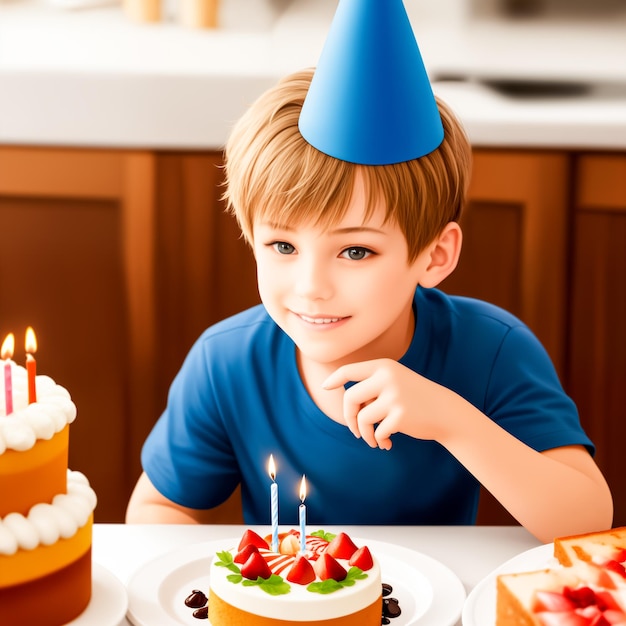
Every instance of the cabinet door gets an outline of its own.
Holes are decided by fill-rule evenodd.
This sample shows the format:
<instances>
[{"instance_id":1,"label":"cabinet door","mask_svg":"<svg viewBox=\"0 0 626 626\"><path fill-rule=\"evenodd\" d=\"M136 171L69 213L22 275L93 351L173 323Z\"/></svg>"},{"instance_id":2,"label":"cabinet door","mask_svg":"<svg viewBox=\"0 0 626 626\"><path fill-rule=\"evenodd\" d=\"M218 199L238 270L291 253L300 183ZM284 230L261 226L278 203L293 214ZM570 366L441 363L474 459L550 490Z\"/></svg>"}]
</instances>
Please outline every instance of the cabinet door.
<instances>
[{"instance_id":1,"label":"cabinet door","mask_svg":"<svg viewBox=\"0 0 626 626\"><path fill-rule=\"evenodd\" d=\"M260 301L256 284L256 268L251 250L241 237L235 218L225 213L225 206L220 200L223 190L222 153L208 153L162 153L158 155L157 195L158 251L157 315L159 331L159 357L157 401L160 411L164 407L169 386L192 344L209 325L254 305ZM242 517L239 488L226 503L208 512L203 521L215 523L242 523Z\"/></svg>"},{"instance_id":2,"label":"cabinet door","mask_svg":"<svg viewBox=\"0 0 626 626\"><path fill-rule=\"evenodd\" d=\"M507 150L476 150L466 212L461 221L464 235L463 248L458 268L441 286L446 292L476 297L500 306L521 318L539 338L549 353L560 375L564 374L566 323L568 208L568 157L566 153ZM508 523L513 519L485 490L481 498L479 521L486 524Z\"/></svg>"},{"instance_id":3,"label":"cabinet door","mask_svg":"<svg viewBox=\"0 0 626 626\"><path fill-rule=\"evenodd\" d=\"M139 472L139 450L146 424L155 416L154 393L155 334L154 307L154 157L148 153L82 150L0 148L0 333L2 337L12 330L18 338L32 324L38 336L38 373L49 375L70 391L79 412L70 432L70 468L85 472L98 495L97 522L122 521L130 489ZM23 359L23 350L19 344L15 360Z\"/></svg>"},{"instance_id":4,"label":"cabinet door","mask_svg":"<svg viewBox=\"0 0 626 626\"><path fill-rule=\"evenodd\" d=\"M614 525L626 525L626 481L624 467L624 444L626 440L626 154L584 154L576 161L574 243L570 344L569 383L570 391L578 406L583 424L597 447L596 459L612 488L615 508Z\"/></svg>"}]
</instances>

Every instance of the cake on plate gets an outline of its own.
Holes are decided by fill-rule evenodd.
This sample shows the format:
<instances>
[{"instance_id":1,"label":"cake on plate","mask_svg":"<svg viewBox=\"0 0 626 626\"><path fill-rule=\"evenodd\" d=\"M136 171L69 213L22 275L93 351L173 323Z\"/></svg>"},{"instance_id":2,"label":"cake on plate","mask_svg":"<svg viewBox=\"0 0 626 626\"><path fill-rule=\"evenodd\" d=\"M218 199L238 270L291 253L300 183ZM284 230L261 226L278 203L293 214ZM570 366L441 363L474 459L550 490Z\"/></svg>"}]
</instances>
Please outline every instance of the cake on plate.
<instances>
[{"instance_id":1,"label":"cake on plate","mask_svg":"<svg viewBox=\"0 0 626 626\"><path fill-rule=\"evenodd\" d=\"M0 384L0 624L27 626L57 626L75 619L90 603L92 588L92 571L91 552L93 513L96 503L96 496L85 476L79 472L68 470L69 426L76 418L76 408L67 391L47 376L35 376L36 400L29 403L26 369L10 361L12 387L12 410L7 416L4 380Z\"/></svg>"},{"instance_id":2,"label":"cake on plate","mask_svg":"<svg viewBox=\"0 0 626 626\"><path fill-rule=\"evenodd\" d=\"M218 552L211 563L208 616L212 626L301 626L313 624L317 626L380 626L382 610L382 584L379 564L366 546L357 547L347 534L329 535L321 531L306 536L305 551L301 553L300 532L295 530L280 534L278 551L271 551L270 541L247 529L238 545Z\"/></svg>"},{"instance_id":3,"label":"cake on plate","mask_svg":"<svg viewBox=\"0 0 626 626\"><path fill-rule=\"evenodd\" d=\"M559 538L554 541L554 555L559 565L539 571L505 574L497 576L496 626L626 626L626 527L599 532Z\"/></svg>"}]
</instances>

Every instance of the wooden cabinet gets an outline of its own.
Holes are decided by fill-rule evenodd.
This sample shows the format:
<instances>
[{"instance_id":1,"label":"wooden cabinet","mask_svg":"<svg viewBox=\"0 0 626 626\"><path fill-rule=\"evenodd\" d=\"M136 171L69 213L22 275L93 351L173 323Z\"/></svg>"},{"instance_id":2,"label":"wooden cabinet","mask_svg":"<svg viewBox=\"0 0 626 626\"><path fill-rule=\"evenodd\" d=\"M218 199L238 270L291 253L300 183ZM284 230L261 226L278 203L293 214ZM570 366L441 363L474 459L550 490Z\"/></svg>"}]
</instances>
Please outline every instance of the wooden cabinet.
<instances>
[{"instance_id":1,"label":"wooden cabinet","mask_svg":"<svg viewBox=\"0 0 626 626\"><path fill-rule=\"evenodd\" d=\"M189 156L128 151L73 150L0 147L0 336L12 331L19 337L28 324L34 326L39 340L38 371L51 376L70 391L78 409L78 418L71 428L70 467L86 473L98 495L97 522L122 521L129 494L140 472L140 448L146 436L164 406L167 388L189 347L204 327L257 301L253 263L245 244L238 237L234 220L223 214L217 192L220 176L218 155Z\"/></svg>"},{"instance_id":2,"label":"wooden cabinet","mask_svg":"<svg viewBox=\"0 0 626 626\"><path fill-rule=\"evenodd\" d=\"M626 473L624 469L624 445L626 441L626 155L612 154L580 154L575 157L573 184L574 193L573 212L571 283L571 305L568 309L568 370L566 376L568 390L578 405L582 422L597 447L597 460L613 490L616 525L626 525Z\"/></svg>"},{"instance_id":3,"label":"wooden cabinet","mask_svg":"<svg viewBox=\"0 0 626 626\"><path fill-rule=\"evenodd\" d=\"M456 270L440 287L448 292L476 297L503 307L524 320L544 344L559 371L564 369L566 328L563 321L567 307L567 266L569 221L568 156L561 152L533 152L492 150L475 150L473 174L468 194L468 203L462 222L464 238L460 261Z\"/></svg>"},{"instance_id":4,"label":"wooden cabinet","mask_svg":"<svg viewBox=\"0 0 626 626\"><path fill-rule=\"evenodd\" d=\"M140 472L140 450L145 437L165 406L167 390L191 345L206 326L258 302L253 258L232 217L224 214L220 152L193 153L0 147L0 336L34 326L39 338L38 371L49 374L71 391L80 412L71 432L70 466L87 474L98 494L97 522L121 522L129 494ZM579 154L562 151L482 150L476 150L468 208L463 218L464 246L458 269L442 286L447 291L486 299L509 310L527 322L549 351L565 386L578 403L583 423L598 447L598 462L610 481L616 503L615 523L626 524L626 484L621 467L626 401L626 291L626 155ZM481 504L480 523L509 523L513 519L486 493ZM215 513L214 521L239 520L240 506L237 495Z\"/></svg>"},{"instance_id":5,"label":"wooden cabinet","mask_svg":"<svg viewBox=\"0 0 626 626\"><path fill-rule=\"evenodd\" d=\"M472 180L468 193L468 203L461 221L464 234L463 248L457 269L440 287L449 293L472 296L495 304L511 312L527 323L547 349L559 373L563 378L566 356L566 327L564 320L567 308L567 294L569 211L569 158L565 152L506 150L475 150ZM513 517L486 491L482 490L478 521L485 524L514 523Z\"/></svg>"}]
</instances>

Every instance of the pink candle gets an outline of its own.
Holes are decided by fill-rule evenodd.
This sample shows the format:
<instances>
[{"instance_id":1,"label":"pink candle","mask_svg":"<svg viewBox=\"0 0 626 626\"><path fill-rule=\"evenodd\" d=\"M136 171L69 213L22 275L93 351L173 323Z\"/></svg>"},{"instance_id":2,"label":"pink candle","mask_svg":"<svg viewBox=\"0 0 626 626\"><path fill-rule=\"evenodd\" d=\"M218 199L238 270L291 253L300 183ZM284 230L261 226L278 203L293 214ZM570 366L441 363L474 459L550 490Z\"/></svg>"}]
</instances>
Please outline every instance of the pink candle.
<instances>
[{"instance_id":1,"label":"pink candle","mask_svg":"<svg viewBox=\"0 0 626 626\"><path fill-rule=\"evenodd\" d=\"M0 350L0 357L5 360L4 371L5 404L5 414L8 415L13 412L12 375L11 364L10 360L13 355L15 342L13 333L9 333L5 339Z\"/></svg>"}]
</instances>

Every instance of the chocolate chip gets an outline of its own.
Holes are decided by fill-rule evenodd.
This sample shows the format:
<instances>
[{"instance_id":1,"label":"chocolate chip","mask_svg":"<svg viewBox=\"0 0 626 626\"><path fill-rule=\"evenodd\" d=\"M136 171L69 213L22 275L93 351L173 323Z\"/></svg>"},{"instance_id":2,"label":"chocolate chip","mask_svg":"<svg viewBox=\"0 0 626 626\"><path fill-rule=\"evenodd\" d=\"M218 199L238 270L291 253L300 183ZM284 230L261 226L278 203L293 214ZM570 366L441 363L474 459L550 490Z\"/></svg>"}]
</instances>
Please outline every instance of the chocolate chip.
<instances>
[{"instance_id":1,"label":"chocolate chip","mask_svg":"<svg viewBox=\"0 0 626 626\"><path fill-rule=\"evenodd\" d=\"M193 613L193 617L199 619L208 619L208 606L207 606L200 608L196 609Z\"/></svg>"},{"instance_id":2,"label":"chocolate chip","mask_svg":"<svg viewBox=\"0 0 626 626\"><path fill-rule=\"evenodd\" d=\"M383 616L394 618L398 617L401 613L401 611L398 600L394 598L385 598L383 601Z\"/></svg>"},{"instance_id":3,"label":"chocolate chip","mask_svg":"<svg viewBox=\"0 0 626 626\"><path fill-rule=\"evenodd\" d=\"M382 583L382 593L383 597L385 597L391 594L393 590L392 586L386 583Z\"/></svg>"},{"instance_id":4,"label":"chocolate chip","mask_svg":"<svg viewBox=\"0 0 626 626\"><path fill-rule=\"evenodd\" d=\"M207 597L202 591L195 589L185 600L185 606L192 608L199 608L204 607L207 603Z\"/></svg>"}]
</instances>

